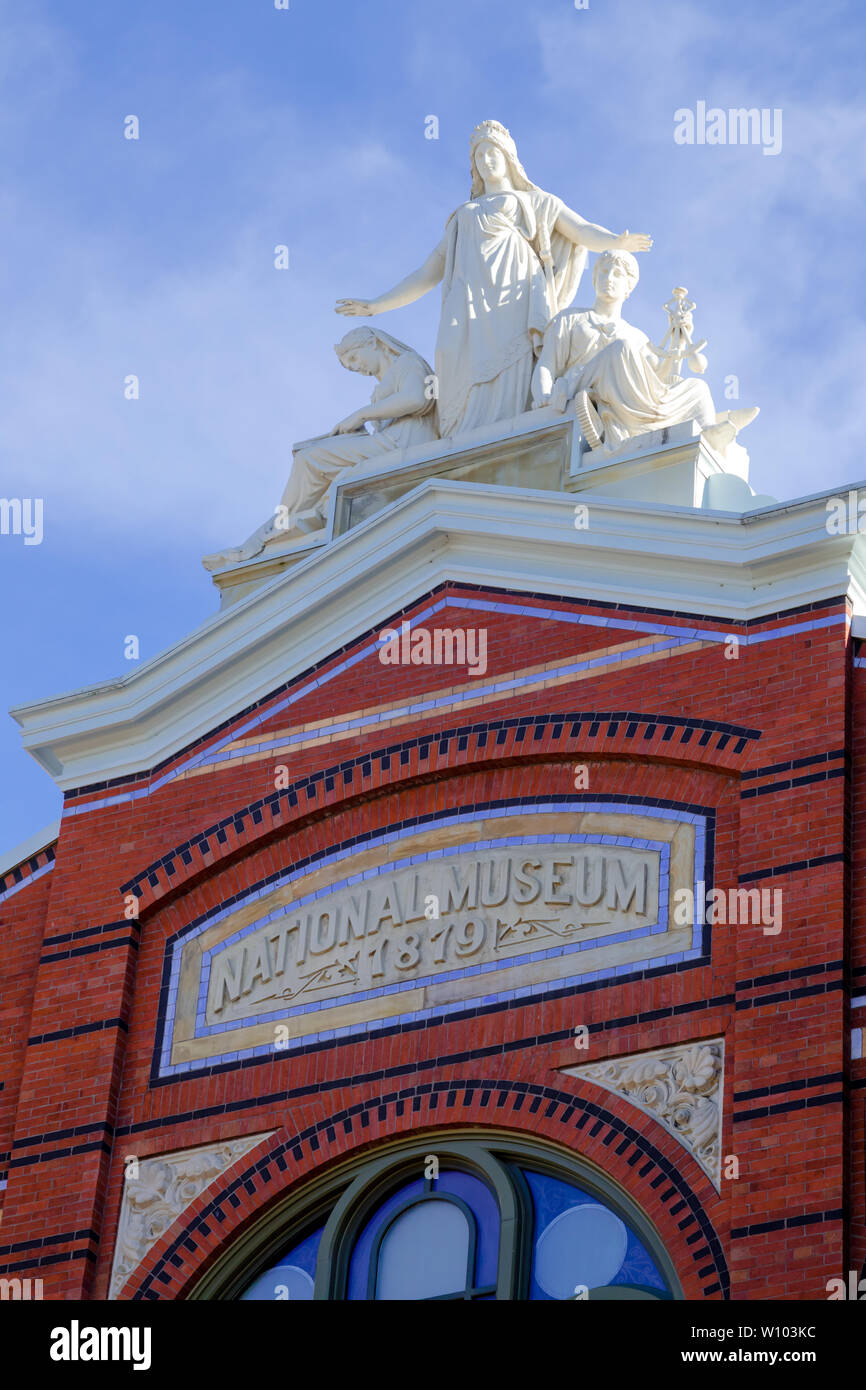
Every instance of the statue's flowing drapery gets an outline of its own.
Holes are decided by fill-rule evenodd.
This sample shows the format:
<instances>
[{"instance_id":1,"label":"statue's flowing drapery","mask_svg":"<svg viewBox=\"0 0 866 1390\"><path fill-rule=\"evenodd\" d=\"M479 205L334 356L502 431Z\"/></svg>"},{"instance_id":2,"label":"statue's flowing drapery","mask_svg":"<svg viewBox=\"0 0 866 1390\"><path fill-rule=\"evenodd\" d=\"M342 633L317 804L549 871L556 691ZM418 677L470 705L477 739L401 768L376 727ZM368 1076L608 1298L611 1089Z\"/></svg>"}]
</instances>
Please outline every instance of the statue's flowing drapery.
<instances>
[{"instance_id":1,"label":"statue's flowing drapery","mask_svg":"<svg viewBox=\"0 0 866 1390\"><path fill-rule=\"evenodd\" d=\"M694 419L703 428L711 425L717 417L708 385L702 380L688 378L671 383L663 379L648 356L632 339L620 338L604 347L575 374L574 387L588 392L593 399L604 427L605 444L610 448L634 436Z\"/></svg>"},{"instance_id":2,"label":"statue's flowing drapery","mask_svg":"<svg viewBox=\"0 0 866 1390\"><path fill-rule=\"evenodd\" d=\"M554 314L572 302L586 259L586 250L554 231L563 203L551 194L535 189L482 195L460 206L449 220L440 248L445 260L442 310L436 352L441 434L445 437L527 411L535 348Z\"/></svg>"},{"instance_id":3,"label":"statue's flowing drapery","mask_svg":"<svg viewBox=\"0 0 866 1390\"><path fill-rule=\"evenodd\" d=\"M331 482L346 469L381 454L433 441L438 437L434 398L424 411L377 423L372 433L363 430L348 434L325 436L295 453L292 471L280 503L292 517L302 509L320 503ZM428 366L416 353L406 350L392 362L373 392L371 401L375 404L403 391L412 380L423 389Z\"/></svg>"}]
</instances>

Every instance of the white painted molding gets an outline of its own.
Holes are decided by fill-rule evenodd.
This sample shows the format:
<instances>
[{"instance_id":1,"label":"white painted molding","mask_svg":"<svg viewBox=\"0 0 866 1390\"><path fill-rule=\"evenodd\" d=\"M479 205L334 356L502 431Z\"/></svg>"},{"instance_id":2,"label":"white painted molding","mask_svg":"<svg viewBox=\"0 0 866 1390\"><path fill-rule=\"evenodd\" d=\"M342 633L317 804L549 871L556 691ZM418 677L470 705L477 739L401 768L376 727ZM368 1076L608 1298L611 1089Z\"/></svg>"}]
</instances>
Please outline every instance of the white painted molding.
<instances>
[{"instance_id":1,"label":"white painted molding","mask_svg":"<svg viewBox=\"0 0 866 1390\"><path fill-rule=\"evenodd\" d=\"M575 495L429 478L393 504L201 625L182 641L124 677L14 709L26 748L64 789L148 769L371 628L378 627L417 596L448 580L583 599L630 604L743 620L847 593L859 611L866 614L863 538L827 535L825 494L740 515L583 495L591 517L588 530L574 529Z\"/></svg>"},{"instance_id":2,"label":"white painted molding","mask_svg":"<svg viewBox=\"0 0 866 1390\"><path fill-rule=\"evenodd\" d=\"M32 857L53 843L58 839L61 823L59 819L52 822L41 830L32 834L16 846L0 855L0 877Z\"/></svg>"}]
</instances>

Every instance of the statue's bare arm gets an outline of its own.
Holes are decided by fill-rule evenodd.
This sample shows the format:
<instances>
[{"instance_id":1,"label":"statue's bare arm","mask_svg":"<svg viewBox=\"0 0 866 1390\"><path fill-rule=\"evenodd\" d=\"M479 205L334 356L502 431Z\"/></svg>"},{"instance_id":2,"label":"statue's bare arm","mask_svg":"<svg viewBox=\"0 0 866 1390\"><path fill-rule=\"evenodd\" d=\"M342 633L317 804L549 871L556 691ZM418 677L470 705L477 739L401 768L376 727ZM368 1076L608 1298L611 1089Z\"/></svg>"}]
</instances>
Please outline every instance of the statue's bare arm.
<instances>
[{"instance_id":1,"label":"statue's bare arm","mask_svg":"<svg viewBox=\"0 0 866 1390\"><path fill-rule=\"evenodd\" d=\"M598 225L587 221L572 210L563 205L555 225L555 230L573 242L595 252L610 250L623 250L631 252L640 252L649 250L652 245L652 238L647 234L631 233L627 230L623 233L618 235Z\"/></svg>"},{"instance_id":2,"label":"statue's bare arm","mask_svg":"<svg viewBox=\"0 0 866 1390\"><path fill-rule=\"evenodd\" d=\"M430 403L425 391L426 381L420 370L417 372L413 371L400 390L378 401L359 408L337 424L330 433L335 434L354 432L362 429L366 421L397 419L412 415L420 414Z\"/></svg>"},{"instance_id":3,"label":"statue's bare arm","mask_svg":"<svg viewBox=\"0 0 866 1390\"><path fill-rule=\"evenodd\" d=\"M550 397L555 379L555 370L557 353L554 335L556 330L552 324L545 334L542 348L537 361L532 380L532 398L536 407L546 404Z\"/></svg>"},{"instance_id":4,"label":"statue's bare arm","mask_svg":"<svg viewBox=\"0 0 866 1390\"><path fill-rule=\"evenodd\" d=\"M337 300L336 312L351 316L371 316L410 304L431 290L442 281L445 267L445 254L441 245L434 250L421 267L406 277L389 291L372 300L350 299Z\"/></svg>"}]
</instances>

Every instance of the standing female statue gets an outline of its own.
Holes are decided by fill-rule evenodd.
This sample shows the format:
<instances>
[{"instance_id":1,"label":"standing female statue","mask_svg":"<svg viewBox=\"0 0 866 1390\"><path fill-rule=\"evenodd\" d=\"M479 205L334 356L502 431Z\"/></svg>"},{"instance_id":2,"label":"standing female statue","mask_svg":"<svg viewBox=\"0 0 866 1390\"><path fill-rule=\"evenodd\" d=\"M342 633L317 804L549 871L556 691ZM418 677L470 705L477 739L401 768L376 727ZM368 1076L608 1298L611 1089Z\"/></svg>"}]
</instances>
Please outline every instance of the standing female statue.
<instances>
[{"instance_id":1,"label":"standing female statue","mask_svg":"<svg viewBox=\"0 0 866 1390\"><path fill-rule=\"evenodd\" d=\"M485 121L476 128L470 140L472 181L470 199L450 216L441 242L420 268L375 300L340 299L336 311L347 315L374 315L409 304L442 282L442 309L435 357L441 435L450 436L524 412L529 406L534 358L551 317L572 302L589 250L646 251L652 244L650 236L625 232L619 236L585 220L527 178L509 132L497 121Z\"/></svg>"}]
</instances>

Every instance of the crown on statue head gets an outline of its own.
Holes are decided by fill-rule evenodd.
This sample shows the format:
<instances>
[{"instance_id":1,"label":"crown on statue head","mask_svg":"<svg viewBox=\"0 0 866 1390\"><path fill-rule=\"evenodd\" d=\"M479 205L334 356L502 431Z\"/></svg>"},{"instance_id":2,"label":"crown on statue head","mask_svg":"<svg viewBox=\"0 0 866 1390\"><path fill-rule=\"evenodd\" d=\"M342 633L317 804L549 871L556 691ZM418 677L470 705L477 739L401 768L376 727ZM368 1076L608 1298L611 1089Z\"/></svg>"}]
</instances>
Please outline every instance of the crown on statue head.
<instances>
[{"instance_id":1,"label":"crown on statue head","mask_svg":"<svg viewBox=\"0 0 866 1390\"><path fill-rule=\"evenodd\" d=\"M513 146L514 142L508 129L501 122L494 120L484 120L475 127L470 138L470 145L473 147L485 139L500 137Z\"/></svg>"}]
</instances>

